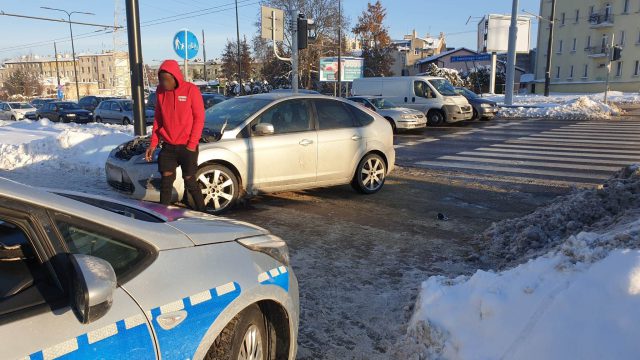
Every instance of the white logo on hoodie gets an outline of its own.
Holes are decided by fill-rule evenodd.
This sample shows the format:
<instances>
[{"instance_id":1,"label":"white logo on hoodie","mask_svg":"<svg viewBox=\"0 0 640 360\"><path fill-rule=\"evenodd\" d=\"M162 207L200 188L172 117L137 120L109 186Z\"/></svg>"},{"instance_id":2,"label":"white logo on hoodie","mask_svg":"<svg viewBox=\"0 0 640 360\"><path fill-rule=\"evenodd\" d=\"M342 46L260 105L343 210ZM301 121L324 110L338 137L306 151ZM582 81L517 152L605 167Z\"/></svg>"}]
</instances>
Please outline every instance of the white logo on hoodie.
<instances>
[{"instance_id":1,"label":"white logo on hoodie","mask_svg":"<svg viewBox=\"0 0 640 360\"><path fill-rule=\"evenodd\" d=\"M178 101L185 102L187 101L187 96L178 96Z\"/></svg>"}]
</instances>

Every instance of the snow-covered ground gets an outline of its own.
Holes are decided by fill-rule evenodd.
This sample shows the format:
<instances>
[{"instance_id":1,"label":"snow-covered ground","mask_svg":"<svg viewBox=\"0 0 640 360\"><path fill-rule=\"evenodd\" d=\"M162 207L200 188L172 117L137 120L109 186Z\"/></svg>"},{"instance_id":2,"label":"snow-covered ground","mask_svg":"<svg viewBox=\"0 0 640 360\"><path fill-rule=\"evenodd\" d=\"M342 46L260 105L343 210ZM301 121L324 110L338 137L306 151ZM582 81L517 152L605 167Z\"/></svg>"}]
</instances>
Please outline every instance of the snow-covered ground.
<instances>
[{"instance_id":1,"label":"snow-covered ground","mask_svg":"<svg viewBox=\"0 0 640 360\"><path fill-rule=\"evenodd\" d=\"M604 104L604 93L588 94L553 94L547 97L538 94L522 95L514 95L514 107L504 107L500 109L498 116L504 118L550 118L573 119L607 119L613 116L622 114L617 105L624 104L640 104L640 94L636 93L625 93L613 91L609 93L608 104ZM498 102L500 104L504 104L504 95L483 95L484 98Z\"/></svg>"},{"instance_id":2,"label":"snow-covered ground","mask_svg":"<svg viewBox=\"0 0 640 360\"><path fill-rule=\"evenodd\" d=\"M524 263L500 272L478 271L470 277L447 278L440 276L431 277L423 283L407 336L401 344L400 356L410 359L444 358L449 359L635 359L640 352L640 242L640 167L636 165L621 170L600 189L576 191L535 212L520 219L505 221L495 225L485 233L496 256L520 254L520 259L530 259ZM514 246L530 236L520 228L527 224L538 229L535 238L536 246L530 241L524 246ZM533 252L541 248L547 251L544 255L532 257ZM496 249L501 246L507 247L503 252Z\"/></svg>"}]
</instances>

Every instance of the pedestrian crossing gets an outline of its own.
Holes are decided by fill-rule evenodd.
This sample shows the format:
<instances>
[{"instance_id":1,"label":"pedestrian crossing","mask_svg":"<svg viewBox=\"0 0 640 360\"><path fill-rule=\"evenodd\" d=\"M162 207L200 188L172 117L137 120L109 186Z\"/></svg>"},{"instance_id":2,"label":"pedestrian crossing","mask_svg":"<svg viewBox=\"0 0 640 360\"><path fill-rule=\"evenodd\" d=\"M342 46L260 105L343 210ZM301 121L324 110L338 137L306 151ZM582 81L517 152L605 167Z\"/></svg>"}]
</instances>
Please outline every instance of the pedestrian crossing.
<instances>
[{"instance_id":1,"label":"pedestrian crossing","mask_svg":"<svg viewBox=\"0 0 640 360\"><path fill-rule=\"evenodd\" d=\"M609 122L597 121L583 121L549 129L538 128L536 133L531 127L536 127L534 123L523 124L514 122L506 126L489 126L481 129L483 136L504 135L505 130L512 130L516 136L497 143L488 143L476 148L440 156L431 160L414 162L417 166L430 168L492 174L508 177L560 180L588 184L597 184L601 183L622 167L634 163L640 163L640 121ZM522 130L529 130L528 135L520 136Z\"/></svg>"}]
</instances>

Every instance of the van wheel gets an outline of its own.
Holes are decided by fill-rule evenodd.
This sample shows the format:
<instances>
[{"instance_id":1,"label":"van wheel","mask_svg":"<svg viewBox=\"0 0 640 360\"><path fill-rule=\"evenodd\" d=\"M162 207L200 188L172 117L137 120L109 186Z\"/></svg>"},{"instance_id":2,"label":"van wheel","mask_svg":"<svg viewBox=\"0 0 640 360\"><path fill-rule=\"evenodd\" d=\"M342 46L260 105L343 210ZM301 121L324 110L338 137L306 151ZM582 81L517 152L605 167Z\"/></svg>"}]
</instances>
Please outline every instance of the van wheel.
<instances>
[{"instance_id":1,"label":"van wheel","mask_svg":"<svg viewBox=\"0 0 640 360\"><path fill-rule=\"evenodd\" d=\"M202 190L206 210L205 211L212 214L220 214L225 212L232 208L238 200L239 194L239 182L237 177L231 170L224 166L217 164L201 167L196 174L197 181ZM195 204L190 194L188 194L189 205L195 209Z\"/></svg>"},{"instance_id":2,"label":"van wheel","mask_svg":"<svg viewBox=\"0 0 640 360\"><path fill-rule=\"evenodd\" d=\"M392 128L393 133L396 134L398 132L397 129L396 125L394 120L390 118L386 118L389 122Z\"/></svg>"},{"instance_id":3,"label":"van wheel","mask_svg":"<svg viewBox=\"0 0 640 360\"><path fill-rule=\"evenodd\" d=\"M238 315L224 328L203 359L208 360L220 359L241 360L247 359L266 360L270 359L268 346L269 342L266 329L264 316L257 305L253 304L244 310Z\"/></svg>"},{"instance_id":4,"label":"van wheel","mask_svg":"<svg viewBox=\"0 0 640 360\"><path fill-rule=\"evenodd\" d=\"M445 121L445 116L444 114L441 110L433 109L427 113L427 120L429 125L431 126L435 126L442 125Z\"/></svg>"},{"instance_id":5,"label":"van wheel","mask_svg":"<svg viewBox=\"0 0 640 360\"><path fill-rule=\"evenodd\" d=\"M386 174L386 165L383 158L379 155L375 154L368 154L362 159L357 168L351 183L352 187L357 191L364 194L373 194L379 191L384 185Z\"/></svg>"}]
</instances>

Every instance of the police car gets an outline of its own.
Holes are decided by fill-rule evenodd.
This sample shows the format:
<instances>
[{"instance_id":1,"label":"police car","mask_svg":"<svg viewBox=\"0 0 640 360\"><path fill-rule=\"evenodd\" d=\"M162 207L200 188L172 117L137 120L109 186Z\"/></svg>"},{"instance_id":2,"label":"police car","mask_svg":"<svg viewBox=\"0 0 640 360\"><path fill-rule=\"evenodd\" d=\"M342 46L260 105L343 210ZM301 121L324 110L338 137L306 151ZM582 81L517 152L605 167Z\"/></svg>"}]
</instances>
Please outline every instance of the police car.
<instances>
[{"instance_id":1,"label":"police car","mask_svg":"<svg viewBox=\"0 0 640 360\"><path fill-rule=\"evenodd\" d=\"M128 202L65 191L37 189L0 178L0 328L0 359L295 359L299 314L298 285L289 263L287 246L284 241L262 229L248 224L182 209L150 204Z\"/></svg>"}]
</instances>

